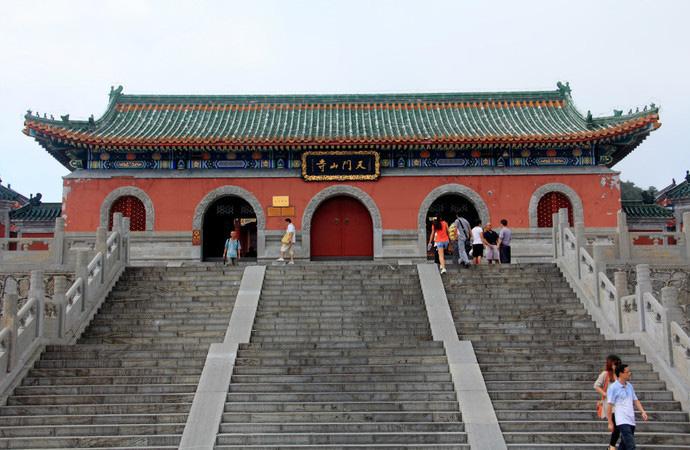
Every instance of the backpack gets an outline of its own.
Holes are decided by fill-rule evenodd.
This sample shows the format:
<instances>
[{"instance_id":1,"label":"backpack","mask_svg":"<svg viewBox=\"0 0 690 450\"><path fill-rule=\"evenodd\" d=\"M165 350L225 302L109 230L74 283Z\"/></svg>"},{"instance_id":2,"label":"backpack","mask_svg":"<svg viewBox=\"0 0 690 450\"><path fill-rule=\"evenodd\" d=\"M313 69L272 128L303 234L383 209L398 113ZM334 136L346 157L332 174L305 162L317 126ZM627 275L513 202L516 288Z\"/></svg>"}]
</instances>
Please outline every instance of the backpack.
<instances>
[{"instance_id":1,"label":"backpack","mask_svg":"<svg viewBox=\"0 0 690 450\"><path fill-rule=\"evenodd\" d=\"M457 241L458 237L458 229L457 225L454 223L449 227L448 232L450 241Z\"/></svg>"}]
</instances>

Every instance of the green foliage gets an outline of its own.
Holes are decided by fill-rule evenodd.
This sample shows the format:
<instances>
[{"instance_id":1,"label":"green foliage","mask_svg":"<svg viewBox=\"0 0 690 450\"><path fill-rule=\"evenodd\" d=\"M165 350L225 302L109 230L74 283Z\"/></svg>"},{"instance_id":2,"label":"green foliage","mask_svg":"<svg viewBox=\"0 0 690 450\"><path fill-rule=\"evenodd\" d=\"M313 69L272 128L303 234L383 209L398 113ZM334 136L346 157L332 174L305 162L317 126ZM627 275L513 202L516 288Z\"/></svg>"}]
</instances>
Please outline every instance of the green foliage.
<instances>
[{"instance_id":1,"label":"green foliage","mask_svg":"<svg viewBox=\"0 0 690 450\"><path fill-rule=\"evenodd\" d=\"M640 187L636 186L634 182L628 181L621 181L621 200L626 201L641 201L646 204L653 204L658 191L654 186L651 186L645 190Z\"/></svg>"}]
</instances>

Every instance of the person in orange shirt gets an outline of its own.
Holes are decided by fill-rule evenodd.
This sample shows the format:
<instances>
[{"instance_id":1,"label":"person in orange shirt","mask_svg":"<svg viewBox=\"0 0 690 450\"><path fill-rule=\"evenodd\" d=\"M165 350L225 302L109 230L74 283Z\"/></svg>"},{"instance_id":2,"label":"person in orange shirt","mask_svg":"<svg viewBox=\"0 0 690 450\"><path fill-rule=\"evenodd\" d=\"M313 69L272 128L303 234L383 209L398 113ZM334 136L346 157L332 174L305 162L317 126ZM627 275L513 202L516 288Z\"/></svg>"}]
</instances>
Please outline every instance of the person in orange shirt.
<instances>
[{"instance_id":1,"label":"person in orange shirt","mask_svg":"<svg viewBox=\"0 0 690 450\"><path fill-rule=\"evenodd\" d=\"M446 273L445 260L445 250L449 245L448 223L436 217L432 224L431 234L429 239L428 248L430 249L433 243L438 252L441 271L441 274Z\"/></svg>"}]
</instances>

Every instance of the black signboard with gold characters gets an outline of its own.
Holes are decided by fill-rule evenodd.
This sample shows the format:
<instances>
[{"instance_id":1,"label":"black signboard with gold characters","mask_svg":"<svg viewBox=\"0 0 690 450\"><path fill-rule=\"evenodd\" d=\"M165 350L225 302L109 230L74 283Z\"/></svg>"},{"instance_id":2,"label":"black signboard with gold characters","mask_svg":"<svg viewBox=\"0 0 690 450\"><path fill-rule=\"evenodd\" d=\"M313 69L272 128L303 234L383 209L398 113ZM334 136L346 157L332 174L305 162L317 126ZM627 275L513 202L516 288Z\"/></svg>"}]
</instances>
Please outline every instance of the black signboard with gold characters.
<instances>
[{"instance_id":1,"label":"black signboard with gold characters","mask_svg":"<svg viewBox=\"0 0 690 450\"><path fill-rule=\"evenodd\" d=\"M307 181L336 181L355 180L359 181L370 180L376 180L380 174L380 157L378 152L374 151L307 151L302 154L302 172L303 178Z\"/></svg>"}]
</instances>

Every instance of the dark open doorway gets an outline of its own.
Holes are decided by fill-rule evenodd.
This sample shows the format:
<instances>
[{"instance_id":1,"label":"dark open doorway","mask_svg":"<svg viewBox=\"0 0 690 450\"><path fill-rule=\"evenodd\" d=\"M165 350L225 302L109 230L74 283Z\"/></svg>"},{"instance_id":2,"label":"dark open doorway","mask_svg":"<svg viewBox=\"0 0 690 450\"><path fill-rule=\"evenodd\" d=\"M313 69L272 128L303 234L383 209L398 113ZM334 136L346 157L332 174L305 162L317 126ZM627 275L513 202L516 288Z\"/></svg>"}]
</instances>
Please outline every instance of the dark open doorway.
<instances>
[{"instance_id":1,"label":"dark open doorway","mask_svg":"<svg viewBox=\"0 0 690 450\"><path fill-rule=\"evenodd\" d=\"M430 235L432 222L437 217L447 222L449 226L455 221L458 213L463 217L469 221L471 227L475 226L479 219L479 215L474 205L470 200L463 196L458 194L446 194L436 199L428 209L426 217L426 242L428 242ZM431 251L427 256L432 259L435 257Z\"/></svg>"},{"instance_id":2,"label":"dark open doorway","mask_svg":"<svg viewBox=\"0 0 690 450\"><path fill-rule=\"evenodd\" d=\"M202 233L202 261L220 261L222 258L225 241L233 230L238 232L242 248L240 254L242 258L256 258L257 238L257 224L256 215L249 203L237 196L226 196L217 200L209 206L204 215Z\"/></svg>"}]
</instances>

